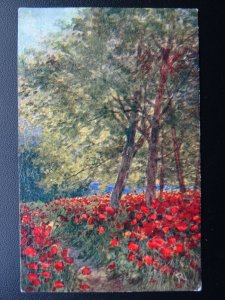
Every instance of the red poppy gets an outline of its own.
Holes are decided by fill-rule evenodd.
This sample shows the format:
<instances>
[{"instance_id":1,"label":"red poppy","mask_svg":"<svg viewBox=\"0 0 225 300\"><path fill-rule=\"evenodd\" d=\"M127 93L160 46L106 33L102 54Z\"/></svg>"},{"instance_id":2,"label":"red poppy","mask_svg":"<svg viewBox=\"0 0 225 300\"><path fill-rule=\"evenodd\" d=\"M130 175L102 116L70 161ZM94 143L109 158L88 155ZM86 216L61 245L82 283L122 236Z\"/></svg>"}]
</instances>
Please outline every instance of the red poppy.
<instances>
[{"instance_id":1,"label":"red poppy","mask_svg":"<svg viewBox=\"0 0 225 300\"><path fill-rule=\"evenodd\" d=\"M21 240L21 245L23 245L23 246L27 244L28 243L28 239L26 237L22 237Z\"/></svg>"},{"instance_id":2,"label":"red poppy","mask_svg":"<svg viewBox=\"0 0 225 300\"><path fill-rule=\"evenodd\" d=\"M41 264L41 268L47 269L50 268L50 263L46 263L44 262L42 263Z\"/></svg>"},{"instance_id":3,"label":"red poppy","mask_svg":"<svg viewBox=\"0 0 225 300\"><path fill-rule=\"evenodd\" d=\"M94 223L94 218L91 216L90 216L87 221L88 224L90 225Z\"/></svg>"},{"instance_id":4,"label":"red poppy","mask_svg":"<svg viewBox=\"0 0 225 300\"><path fill-rule=\"evenodd\" d=\"M153 238L154 239L148 241L147 244L148 247L152 249L157 249L161 247L165 244L165 242L162 238L158 237L157 237Z\"/></svg>"},{"instance_id":5,"label":"red poppy","mask_svg":"<svg viewBox=\"0 0 225 300\"><path fill-rule=\"evenodd\" d=\"M156 220L157 216L156 214L152 214L149 218L149 219L154 220Z\"/></svg>"},{"instance_id":6,"label":"red poppy","mask_svg":"<svg viewBox=\"0 0 225 300\"><path fill-rule=\"evenodd\" d=\"M88 218L87 214L85 213L81 215L81 219L83 220L87 220Z\"/></svg>"},{"instance_id":7,"label":"red poppy","mask_svg":"<svg viewBox=\"0 0 225 300\"><path fill-rule=\"evenodd\" d=\"M114 208L113 208L109 206L110 207L106 207L105 210L108 214L112 216L115 212Z\"/></svg>"},{"instance_id":8,"label":"red poppy","mask_svg":"<svg viewBox=\"0 0 225 300\"><path fill-rule=\"evenodd\" d=\"M147 265L151 265L153 261L153 257L151 256L146 255L145 257L144 255L144 261Z\"/></svg>"},{"instance_id":9,"label":"red poppy","mask_svg":"<svg viewBox=\"0 0 225 300\"><path fill-rule=\"evenodd\" d=\"M165 258L170 258L171 257L173 253L173 249L168 247L164 247L166 248L162 248L160 251L161 255Z\"/></svg>"},{"instance_id":10,"label":"red poppy","mask_svg":"<svg viewBox=\"0 0 225 300\"><path fill-rule=\"evenodd\" d=\"M27 230L22 228L21 231L21 235L25 236L29 233L28 232Z\"/></svg>"},{"instance_id":11,"label":"red poppy","mask_svg":"<svg viewBox=\"0 0 225 300\"><path fill-rule=\"evenodd\" d=\"M176 243L176 238L174 237L170 237L169 239L168 237L168 241L171 245L172 244Z\"/></svg>"},{"instance_id":12,"label":"red poppy","mask_svg":"<svg viewBox=\"0 0 225 300\"><path fill-rule=\"evenodd\" d=\"M40 286L41 285L41 281L38 279L34 279L36 280L31 281L31 285L36 286Z\"/></svg>"},{"instance_id":13,"label":"red poppy","mask_svg":"<svg viewBox=\"0 0 225 300\"><path fill-rule=\"evenodd\" d=\"M149 214L150 213L150 209L149 208L145 206L141 206L140 210L145 214Z\"/></svg>"},{"instance_id":14,"label":"red poppy","mask_svg":"<svg viewBox=\"0 0 225 300\"><path fill-rule=\"evenodd\" d=\"M58 249L58 245L54 244L55 245L52 245L50 249L49 254L48 256L51 257L55 255L56 253L57 255Z\"/></svg>"},{"instance_id":15,"label":"red poppy","mask_svg":"<svg viewBox=\"0 0 225 300\"><path fill-rule=\"evenodd\" d=\"M29 263L27 264L27 268L33 270L37 270L38 268L38 264L34 262Z\"/></svg>"},{"instance_id":16,"label":"red poppy","mask_svg":"<svg viewBox=\"0 0 225 300\"><path fill-rule=\"evenodd\" d=\"M27 276L28 280L31 281L38 279L38 274L36 273L28 273Z\"/></svg>"},{"instance_id":17,"label":"red poppy","mask_svg":"<svg viewBox=\"0 0 225 300\"><path fill-rule=\"evenodd\" d=\"M146 222L143 227L144 232L146 235L150 235L154 230L156 228L156 224L153 222L150 223Z\"/></svg>"},{"instance_id":18,"label":"red poppy","mask_svg":"<svg viewBox=\"0 0 225 300\"><path fill-rule=\"evenodd\" d=\"M42 228L40 227L35 227L32 231L32 235L35 236L40 236L42 233Z\"/></svg>"},{"instance_id":19,"label":"red poppy","mask_svg":"<svg viewBox=\"0 0 225 300\"><path fill-rule=\"evenodd\" d=\"M116 266L115 262L111 262L107 267L108 268L106 269L113 270L117 267Z\"/></svg>"},{"instance_id":20,"label":"red poppy","mask_svg":"<svg viewBox=\"0 0 225 300\"><path fill-rule=\"evenodd\" d=\"M137 224L137 220L135 219L134 218L131 222L131 225L135 226Z\"/></svg>"},{"instance_id":21,"label":"red poppy","mask_svg":"<svg viewBox=\"0 0 225 300\"><path fill-rule=\"evenodd\" d=\"M22 214L22 218L21 222L24 224L29 224L31 221L31 215L29 214L24 214L23 216Z\"/></svg>"},{"instance_id":22,"label":"red poppy","mask_svg":"<svg viewBox=\"0 0 225 300\"><path fill-rule=\"evenodd\" d=\"M173 216L166 214L165 216L166 220L171 221L173 218Z\"/></svg>"},{"instance_id":23,"label":"red poppy","mask_svg":"<svg viewBox=\"0 0 225 300\"><path fill-rule=\"evenodd\" d=\"M137 267L141 268L143 264L143 261L139 260L138 260L136 264L137 266Z\"/></svg>"},{"instance_id":24,"label":"red poppy","mask_svg":"<svg viewBox=\"0 0 225 300\"><path fill-rule=\"evenodd\" d=\"M104 227L103 226L99 226L98 229L99 234L103 234L105 231Z\"/></svg>"},{"instance_id":25,"label":"red poppy","mask_svg":"<svg viewBox=\"0 0 225 300\"><path fill-rule=\"evenodd\" d=\"M61 253L62 257L67 257L69 253L69 249L64 249Z\"/></svg>"},{"instance_id":26,"label":"red poppy","mask_svg":"<svg viewBox=\"0 0 225 300\"><path fill-rule=\"evenodd\" d=\"M176 253L182 253L184 249L184 248L183 244L177 243L179 244L176 244L174 249Z\"/></svg>"},{"instance_id":27,"label":"red poppy","mask_svg":"<svg viewBox=\"0 0 225 300\"><path fill-rule=\"evenodd\" d=\"M191 231L197 231L199 229L198 226L199 225L194 225L191 227Z\"/></svg>"},{"instance_id":28,"label":"red poppy","mask_svg":"<svg viewBox=\"0 0 225 300\"><path fill-rule=\"evenodd\" d=\"M44 277L50 277L51 275L51 273L47 271L44 271L40 274Z\"/></svg>"},{"instance_id":29,"label":"red poppy","mask_svg":"<svg viewBox=\"0 0 225 300\"><path fill-rule=\"evenodd\" d=\"M135 255L132 253L130 253L128 257L129 262L130 261L134 261L135 259Z\"/></svg>"},{"instance_id":30,"label":"red poppy","mask_svg":"<svg viewBox=\"0 0 225 300\"><path fill-rule=\"evenodd\" d=\"M105 221L107 220L107 216L104 214L99 214L98 218L100 219L98 220Z\"/></svg>"},{"instance_id":31,"label":"red poppy","mask_svg":"<svg viewBox=\"0 0 225 300\"><path fill-rule=\"evenodd\" d=\"M63 257L64 262L69 263L67 264L72 264L74 262L74 258L70 257Z\"/></svg>"},{"instance_id":32,"label":"red poppy","mask_svg":"<svg viewBox=\"0 0 225 300\"><path fill-rule=\"evenodd\" d=\"M90 286L87 284L80 284L79 288L84 291L87 290L89 290Z\"/></svg>"},{"instance_id":33,"label":"red poppy","mask_svg":"<svg viewBox=\"0 0 225 300\"><path fill-rule=\"evenodd\" d=\"M37 253L34 247L32 246L28 246L30 247L25 248L24 253L25 255L29 256L33 257L31 256L36 256Z\"/></svg>"},{"instance_id":34,"label":"red poppy","mask_svg":"<svg viewBox=\"0 0 225 300\"><path fill-rule=\"evenodd\" d=\"M82 273L83 275L87 275L91 274L91 272L90 268L86 267L83 267L82 269Z\"/></svg>"},{"instance_id":35,"label":"red poppy","mask_svg":"<svg viewBox=\"0 0 225 300\"><path fill-rule=\"evenodd\" d=\"M115 239L111 239L110 244L112 247L118 246L119 242L118 243L118 239L114 238Z\"/></svg>"},{"instance_id":36,"label":"red poppy","mask_svg":"<svg viewBox=\"0 0 225 300\"><path fill-rule=\"evenodd\" d=\"M187 230L188 226L187 223L183 222L179 221L181 222L177 222L176 221L175 226L179 231L183 231Z\"/></svg>"},{"instance_id":37,"label":"red poppy","mask_svg":"<svg viewBox=\"0 0 225 300\"><path fill-rule=\"evenodd\" d=\"M57 279L54 283L54 288L56 289L65 287L64 286L64 285L62 281L58 280Z\"/></svg>"},{"instance_id":38,"label":"red poppy","mask_svg":"<svg viewBox=\"0 0 225 300\"><path fill-rule=\"evenodd\" d=\"M172 214L176 214L178 212L179 208L177 207L171 207L170 210L172 213Z\"/></svg>"},{"instance_id":39,"label":"red poppy","mask_svg":"<svg viewBox=\"0 0 225 300\"><path fill-rule=\"evenodd\" d=\"M129 250L137 252L139 249L139 245L134 243L135 242L129 242L128 246L128 250Z\"/></svg>"},{"instance_id":40,"label":"red poppy","mask_svg":"<svg viewBox=\"0 0 225 300\"><path fill-rule=\"evenodd\" d=\"M54 266L57 271L62 271L64 269L64 265L62 261L59 261L55 262Z\"/></svg>"}]
</instances>

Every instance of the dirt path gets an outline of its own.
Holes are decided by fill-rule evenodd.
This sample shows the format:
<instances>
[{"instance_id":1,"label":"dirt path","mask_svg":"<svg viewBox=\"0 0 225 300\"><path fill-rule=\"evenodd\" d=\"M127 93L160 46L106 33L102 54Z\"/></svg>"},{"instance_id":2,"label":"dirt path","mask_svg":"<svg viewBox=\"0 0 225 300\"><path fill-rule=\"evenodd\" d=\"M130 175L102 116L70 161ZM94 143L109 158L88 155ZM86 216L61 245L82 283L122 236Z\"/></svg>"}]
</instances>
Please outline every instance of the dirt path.
<instances>
[{"instance_id":1,"label":"dirt path","mask_svg":"<svg viewBox=\"0 0 225 300\"><path fill-rule=\"evenodd\" d=\"M89 275L84 275L80 272L78 272L77 278L81 280L83 284L84 283L90 285L90 291L99 292L121 292L126 291L126 289L121 279L122 278L109 279L111 280L108 279L105 271L105 268L101 267L99 268L95 267L91 261L92 260L86 260L85 262L81 259L78 258L79 253L78 251L74 249L69 249L71 250L70 255L74 258L75 262L75 266L79 269L84 266L90 268L92 273Z\"/></svg>"}]
</instances>

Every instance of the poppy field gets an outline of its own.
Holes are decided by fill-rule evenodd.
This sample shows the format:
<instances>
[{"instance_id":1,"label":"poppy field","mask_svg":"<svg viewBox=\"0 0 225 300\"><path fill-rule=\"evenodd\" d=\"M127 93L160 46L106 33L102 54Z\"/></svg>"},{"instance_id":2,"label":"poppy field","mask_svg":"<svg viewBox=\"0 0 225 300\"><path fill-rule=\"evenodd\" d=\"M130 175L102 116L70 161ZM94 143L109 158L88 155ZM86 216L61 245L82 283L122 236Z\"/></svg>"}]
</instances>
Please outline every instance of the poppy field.
<instances>
[{"instance_id":1,"label":"poppy field","mask_svg":"<svg viewBox=\"0 0 225 300\"><path fill-rule=\"evenodd\" d=\"M184 194L177 192L164 192L161 198L155 197L150 207L146 205L143 194L129 194L124 196L118 209L112 208L109 203L110 195L102 195L78 198L62 198L45 203L38 202L20 203L21 217L21 287L23 291L30 292L42 291L53 292L73 292L136 291L199 290L201 279L200 247L201 235L200 229L201 221L200 192L189 191Z\"/></svg>"}]
</instances>

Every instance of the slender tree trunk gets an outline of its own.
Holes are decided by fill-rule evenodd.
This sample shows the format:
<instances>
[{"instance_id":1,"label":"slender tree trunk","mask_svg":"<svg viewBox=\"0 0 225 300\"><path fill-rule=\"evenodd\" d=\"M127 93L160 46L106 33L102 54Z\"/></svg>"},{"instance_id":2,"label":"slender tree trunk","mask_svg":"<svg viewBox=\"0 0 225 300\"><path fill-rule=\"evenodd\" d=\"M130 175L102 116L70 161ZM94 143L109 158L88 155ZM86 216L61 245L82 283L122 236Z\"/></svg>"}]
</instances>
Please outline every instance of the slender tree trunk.
<instances>
[{"instance_id":1,"label":"slender tree trunk","mask_svg":"<svg viewBox=\"0 0 225 300\"><path fill-rule=\"evenodd\" d=\"M164 183L165 171L164 153L164 148L163 141L162 139L161 150L161 160L160 175L160 194L159 198L162 199L162 195L164 187Z\"/></svg>"},{"instance_id":2,"label":"slender tree trunk","mask_svg":"<svg viewBox=\"0 0 225 300\"><path fill-rule=\"evenodd\" d=\"M176 129L173 125L172 128L172 137L174 148L174 153L176 166L178 182L179 182L179 187L181 192L184 193L186 192L186 188L184 182L183 170L182 167L180 159L180 148L177 139L176 133Z\"/></svg>"},{"instance_id":3,"label":"slender tree trunk","mask_svg":"<svg viewBox=\"0 0 225 300\"><path fill-rule=\"evenodd\" d=\"M126 144L123 151L121 164L120 167L116 182L111 196L110 202L111 206L115 208L119 207L119 201L122 195L123 190L125 186L128 175L132 162L134 154L134 145L130 145Z\"/></svg>"},{"instance_id":4,"label":"slender tree trunk","mask_svg":"<svg viewBox=\"0 0 225 300\"><path fill-rule=\"evenodd\" d=\"M156 179L157 164L158 156L158 144L160 128L160 119L161 105L168 76L168 62L170 51L170 49L166 49L162 48L162 63L160 71L160 80L159 87L156 98L154 111L153 118L153 122L149 144L149 156L147 166L147 185L145 197L147 205L150 205L155 195L156 186L155 188Z\"/></svg>"},{"instance_id":5,"label":"slender tree trunk","mask_svg":"<svg viewBox=\"0 0 225 300\"><path fill-rule=\"evenodd\" d=\"M136 92L135 101L132 110L130 121L130 126L126 131L127 142L126 143L123 150L121 163L117 178L111 197L110 201L110 205L115 208L119 207L119 201L122 195L123 190L125 186L126 182L132 162L133 158L135 155L137 151L143 144L144 143L141 143L135 144L136 129L138 121L137 118L137 101L139 101L139 98L140 94Z\"/></svg>"}]
</instances>

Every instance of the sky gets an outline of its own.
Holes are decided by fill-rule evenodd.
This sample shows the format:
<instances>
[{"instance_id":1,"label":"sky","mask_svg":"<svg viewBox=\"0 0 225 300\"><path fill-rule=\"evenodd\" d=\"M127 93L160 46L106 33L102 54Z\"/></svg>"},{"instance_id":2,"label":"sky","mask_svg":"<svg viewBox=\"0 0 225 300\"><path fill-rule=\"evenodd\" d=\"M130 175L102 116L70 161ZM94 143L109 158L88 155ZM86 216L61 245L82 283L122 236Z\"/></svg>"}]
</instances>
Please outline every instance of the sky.
<instances>
[{"instance_id":1,"label":"sky","mask_svg":"<svg viewBox=\"0 0 225 300\"><path fill-rule=\"evenodd\" d=\"M77 8L20 8L18 12L18 54L22 53L26 48L41 48L41 41L47 34L56 32L60 29L56 24L58 20L65 20L63 21L69 20L77 14L78 10Z\"/></svg>"}]
</instances>

